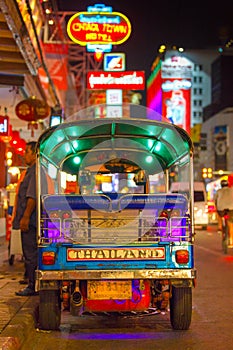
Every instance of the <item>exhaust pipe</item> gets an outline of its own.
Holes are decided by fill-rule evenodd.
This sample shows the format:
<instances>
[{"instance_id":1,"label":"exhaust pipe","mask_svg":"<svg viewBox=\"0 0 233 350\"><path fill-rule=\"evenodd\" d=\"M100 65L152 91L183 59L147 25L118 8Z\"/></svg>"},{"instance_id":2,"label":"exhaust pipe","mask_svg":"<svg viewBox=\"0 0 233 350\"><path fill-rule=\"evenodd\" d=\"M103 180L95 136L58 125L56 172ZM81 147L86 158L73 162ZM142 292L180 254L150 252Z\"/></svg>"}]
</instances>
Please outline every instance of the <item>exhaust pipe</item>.
<instances>
[{"instance_id":1,"label":"exhaust pipe","mask_svg":"<svg viewBox=\"0 0 233 350\"><path fill-rule=\"evenodd\" d=\"M77 308L77 306L81 306L83 302L83 299L81 294L80 291L74 291L74 292L71 296L71 301Z\"/></svg>"},{"instance_id":2,"label":"exhaust pipe","mask_svg":"<svg viewBox=\"0 0 233 350\"><path fill-rule=\"evenodd\" d=\"M71 296L70 301L70 311L73 316L77 316L81 314L82 309L83 305L83 298L81 293L79 289L79 285L78 287L77 285L74 291Z\"/></svg>"}]
</instances>

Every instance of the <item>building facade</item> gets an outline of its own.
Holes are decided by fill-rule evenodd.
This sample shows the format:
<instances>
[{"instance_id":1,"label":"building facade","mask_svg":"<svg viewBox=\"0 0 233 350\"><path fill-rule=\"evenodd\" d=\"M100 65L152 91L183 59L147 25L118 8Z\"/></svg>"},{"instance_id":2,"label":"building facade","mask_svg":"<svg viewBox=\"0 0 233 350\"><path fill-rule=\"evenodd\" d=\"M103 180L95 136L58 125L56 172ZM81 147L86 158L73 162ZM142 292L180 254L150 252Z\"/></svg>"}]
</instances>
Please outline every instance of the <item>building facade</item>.
<instances>
[{"instance_id":1,"label":"building facade","mask_svg":"<svg viewBox=\"0 0 233 350\"><path fill-rule=\"evenodd\" d=\"M183 52L179 52L175 50L166 51L162 60L157 60L157 64L154 65L151 76L148 80L149 84L147 86L147 95L151 97L147 101L147 106L153 110L154 106L151 102L153 93L150 89L154 90L155 95L161 94L161 105L162 103L162 95L164 90L161 91L158 89L159 79L165 79L170 80L186 78L184 79L190 79L191 85L190 94L188 103L190 104L189 116L187 116L190 120L190 125L191 129L195 125L203 122L203 109L211 103L211 63L219 56L219 52L215 49L205 49L201 50L188 50ZM158 108L157 112L162 112L162 107L158 107L158 98L154 97L153 101L157 100L156 108ZM161 75L158 71L159 63L161 66ZM152 85L151 81L153 76L156 81Z\"/></svg>"}]
</instances>

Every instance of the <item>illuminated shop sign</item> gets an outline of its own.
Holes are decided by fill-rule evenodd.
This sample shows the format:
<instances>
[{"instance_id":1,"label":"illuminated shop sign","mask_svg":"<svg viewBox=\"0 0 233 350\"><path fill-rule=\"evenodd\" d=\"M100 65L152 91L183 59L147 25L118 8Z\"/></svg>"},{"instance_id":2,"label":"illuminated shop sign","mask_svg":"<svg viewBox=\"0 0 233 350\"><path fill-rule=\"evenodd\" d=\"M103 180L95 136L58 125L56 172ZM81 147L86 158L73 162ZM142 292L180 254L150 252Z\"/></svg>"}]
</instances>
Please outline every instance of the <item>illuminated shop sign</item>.
<instances>
[{"instance_id":1,"label":"illuminated shop sign","mask_svg":"<svg viewBox=\"0 0 233 350\"><path fill-rule=\"evenodd\" d=\"M162 96L162 115L172 123L181 127L185 129L190 134L190 125L191 103L191 80L185 79L175 79L169 78L171 79L162 79L162 89L163 93Z\"/></svg>"},{"instance_id":2,"label":"illuminated shop sign","mask_svg":"<svg viewBox=\"0 0 233 350\"><path fill-rule=\"evenodd\" d=\"M121 44L126 41L129 37L131 33L131 24L128 18L124 15L118 12L103 12L101 7L100 11L90 12L80 12L73 15L69 20L67 26L67 31L68 35L72 41L82 46L89 44Z\"/></svg>"},{"instance_id":3,"label":"illuminated shop sign","mask_svg":"<svg viewBox=\"0 0 233 350\"><path fill-rule=\"evenodd\" d=\"M191 80L185 79L167 79L169 80L164 80L162 84L162 90L164 91L168 91L182 89L187 90L191 89L192 85Z\"/></svg>"},{"instance_id":4,"label":"illuminated shop sign","mask_svg":"<svg viewBox=\"0 0 233 350\"><path fill-rule=\"evenodd\" d=\"M100 45L94 44L87 44L86 47L87 51L90 52L99 52L97 51L106 52L111 52L112 48L112 44L104 44Z\"/></svg>"},{"instance_id":5,"label":"illuminated shop sign","mask_svg":"<svg viewBox=\"0 0 233 350\"><path fill-rule=\"evenodd\" d=\"M122 90L120 89L109 89L111 90L106 90L106 103L109 105L118 105L122 104Z\"/></svg>"},{"instance_id":6,"label":"illuminated shop sign","mask_svg":"<svg viewBox=\"0 0 233 350\"><path fill-rule=\"evenodd\" d=\"M180 56L173 56L166 59L162 63L162 78L170 78L168 77L175 78L192 78L192 73L194 69L194 64L188 59L184 57Z\"/></svg>"},{"instance_id":7,"label":"illuminated shop sign","mask_svg":"<svg viewBox=\"0 0 233 350\"><path fill-rule=\"evenodd\" d=\"M144 90L145 86L145 71L136 71L114 72L93 71L87 72L87 89L91 90L96 89L121 89L140 90Z\"/></svg>"},{"instance_id":8,"label":"illuminated shop sign","mask_svg":"<svg viewBox=\"0 0 233 350\"><path fill-rule=\"evenodd\" d=\"M104 55L104 71L124 71L125 69L125 54L123 53L110 53Z\"/></svg>"},{"instance_id":9,"label":"illuminated shop sign","mask_svg":"<svg viewBox=\"0 0 233 350\"><path fill-rule=\"evenodd\" d=\"M8 136L9 124L9 120L8 116L0 116L0 136Z\"/></svg>"}]
</instances>

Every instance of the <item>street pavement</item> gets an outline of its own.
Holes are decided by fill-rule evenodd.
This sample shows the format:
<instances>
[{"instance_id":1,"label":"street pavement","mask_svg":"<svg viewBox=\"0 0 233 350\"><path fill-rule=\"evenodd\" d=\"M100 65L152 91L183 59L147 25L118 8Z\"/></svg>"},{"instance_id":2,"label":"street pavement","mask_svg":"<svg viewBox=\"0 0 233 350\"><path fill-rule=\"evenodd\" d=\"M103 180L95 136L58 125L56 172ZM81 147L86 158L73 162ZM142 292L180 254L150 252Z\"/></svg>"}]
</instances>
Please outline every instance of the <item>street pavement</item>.
<instances>
[{"instance_id":1,"label":"street pavement","mask_svg":"<svg viewBox=\"0 0 233 350\"><path fill-rule=\"evenodd\" d=\"M19 282L23 277L24 271L24 263L21 255L15 255L12 264L9 263L8 242L5 237L0 237L0 350L16 350L20 349L24 341L32 329L36 327L36 311L38 308L38 296L24 297L16 296L15 292L25 287L25 285L20 285Z\"/></svg>"},{"instance_id":2,"label":"street pavement","mask_svg":"<svg viewBox=\"0 0 233 350\"><path fill-rule=\"evenodd\" d=\"M24 263L21 255L15 255L12 266L9 262L8 243L4 237L0 237L0 305L0 350L19 350L24 342L32 331L37 328L37 316L39 300L39 296L21 297L15 295L15 292L26 286L20 285L19 282L23 277L24 271ZM216 227L212 225L208 227L208 231L216 230Z\"/></svg>"}]
</instances>

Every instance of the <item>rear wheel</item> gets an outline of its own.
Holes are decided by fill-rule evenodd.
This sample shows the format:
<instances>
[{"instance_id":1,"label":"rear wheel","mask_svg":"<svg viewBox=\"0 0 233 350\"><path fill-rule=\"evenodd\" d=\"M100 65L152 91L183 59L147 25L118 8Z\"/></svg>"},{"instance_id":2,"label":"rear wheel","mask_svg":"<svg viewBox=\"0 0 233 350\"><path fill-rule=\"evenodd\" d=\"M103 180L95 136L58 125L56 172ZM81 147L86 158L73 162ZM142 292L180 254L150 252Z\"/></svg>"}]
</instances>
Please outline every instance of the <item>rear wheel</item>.
<instances>
[{"instance_id":1,"label":"rear wheel","mask_svg":"<svg viewBox=\"0 0 233 350\"><path fill-rule=\"evenodd\" d=\"M223 226L222 231L222 245L223 253L226 254L228 253L228 241L229 237L228 230L228 226L226 222Z\"/></svg>"},{"instance_id":2,"label":"rear wheel","mask_svg":"<svg viewBox=\"0 0 233 350\"><path fill-rule=\"evenodd\" d=\"M11 264L11 267L14 263L14 255L10 254L10 242L9 240L8 249L8 260L10 266Z\"/></svg>"},{"instance_id":3,"label":"rear wheel","mask_svg":"<svg viewBox=\"0 0 233 350\"><path fill-rule=\"evenodd\" d=\"M41 290L39 293L39 326L41 329L48 330L58 330L60 325L61 319L61 305L60 294L59 290Z\"/></svg>"},{"instance_id":4,"label":"rear wheel","mask_svg":"<svg viewBox=\"0 0 233 350\"><path fill-rule=\"evenodd\" d=\"M9 258L8 262L10 263L8 264L12 266L14 263L14 255L10 255Z\"/></svg>"},{"instance_id":5,"label":"rear wheel","mask_svg":"<svg viewBox=\"0 0 233 350\"><path fill-rule=\"evenodd\" d=\"M192 287L178 287L172 286L172 294L170 300L170 321L173 329L176 330L185 330L189 329L190 323L191 325L192 309Z\"/></svg>"}]
</instances>

